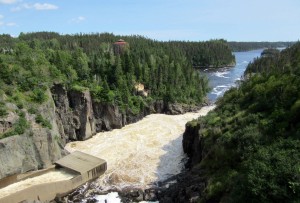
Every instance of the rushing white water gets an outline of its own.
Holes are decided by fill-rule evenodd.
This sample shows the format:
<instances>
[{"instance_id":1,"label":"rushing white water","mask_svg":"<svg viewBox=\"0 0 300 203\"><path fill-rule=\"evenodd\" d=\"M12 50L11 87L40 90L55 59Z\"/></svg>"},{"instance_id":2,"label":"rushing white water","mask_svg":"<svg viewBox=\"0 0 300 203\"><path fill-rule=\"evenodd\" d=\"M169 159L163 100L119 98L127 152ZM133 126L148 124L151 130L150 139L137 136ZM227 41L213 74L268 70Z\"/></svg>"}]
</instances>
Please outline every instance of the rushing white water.
<instances>
[{"instance_id":1,"label":"rushing white water","mask_svg":"<svg viewBox=\"0 0 300 203\"><path fill-rule=\"evenodd\" d=\"M95 198L96 199L98 203L121 203L121 199L119 197L117 192L113 192L111 193L110 193L106 195L96 195Z\"/></svg>"},{"instance_id":2,"label":"rushing white water","mask_svg":"<svg viewBox=\"0 0 300 203\"><path fill-rule=\"evenodd\" d=\"M112 131L99 133L90 139L85 141L72 142L67 144L66 149L70 152L78 150L106 160L108 164L108 168L105 174L98 179L97 181L101 187L114 188L134 187L145 188L150 185L154 184L158 181L164 180L172 175L178 174L182 169L184 165L182 161L185 156L182 149L182 135L185 129L185 123L200 116L204 115L209 111L215 107L213 106L203 107L198 113L188 113L181 115L175 115L153 114L148 116L136 123L128 125L120 129L116 129Z\"/></svg>"},{"instance_id":3,"label":"rushing white water","mask_svg":"<svg viewBox=\"0 0 300 203\"><path fill-rule=\"evenodd\" d=\"M55 182L65 180L71 179L74 176L62 170L55 170L57 171L52 171L36 177L26 179L22 181L17 182L1 189L0 190L0 198L4 197L22 190L27 188L31 186L37 185L45 183Z\"/></svg>"},{"instance_id":4,"label":"rushing white water","mask_svg":"<svg viewBox=\"0 0 300 203\"><path fill-rule=\"evenodd\" d=\"M98 203L121 203L121 198L120 200L119 196L117 192L112 192L106 195L96 195L95 198L96 199ZM140 202L138 203L149 203L151 202L144 201L142 201ZM153 200L151 203L158 203L158 201L153 202Z\"/></svg>"}]
</instances>

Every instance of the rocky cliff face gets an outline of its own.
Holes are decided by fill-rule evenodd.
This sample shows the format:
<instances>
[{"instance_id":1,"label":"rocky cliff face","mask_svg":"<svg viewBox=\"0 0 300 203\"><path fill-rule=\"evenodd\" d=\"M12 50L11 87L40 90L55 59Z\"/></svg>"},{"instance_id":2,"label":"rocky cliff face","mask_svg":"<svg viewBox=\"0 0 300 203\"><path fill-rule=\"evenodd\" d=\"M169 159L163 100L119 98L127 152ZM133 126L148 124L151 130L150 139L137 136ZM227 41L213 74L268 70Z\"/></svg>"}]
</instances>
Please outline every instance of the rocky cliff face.
<instances>
[{"instance_id":1,"label":"rocky cliff face","mask_svg":"<svg viewBox=\"0 0 300 203\"><path fill-rule=\"evenodd\" d=\"M79 91L67 91L65 87L59 84L56 84L51 89L52 95L55 106L56 117L55 119L58 126L60 134L64 141L67 142L71 140L84 140L89 138L98 132L120 128L127 124L135 122L141 119L145 116L151 113L162 113L164 109L162 107L162 102L158 101L149 107L145 107L139 114L134 114L129 110L122 112L119 107L113 104L100 103L92 100L89 91L77 92Z\"/></svg>"},{"instance_id":2,"label":"rocky cliff face","mask_svg":"<svg viewBox=\"0 0 300 203\"><path fill-rule=\"evenodd\" d=\"M203 175L201 167L197 164L201 162L202 158L205 156L206 152L204 148L203 138L200 132L201 126L199 123L192 121L186 124L186 129L183 135L183 148L184 152L188 155L189 159L187 165L188 170L179 175L176 179L177 183L170 186L170 187L163 189L159 197L159 201L163 203L184 202L199 202L205 188L207 180Z\"/></svg>"},{"instance_id":3,"label":"rocky cliff face","mask_svg":"<svg viewBox=\"0 0 300 203\"><path fill-rule=\"evenodd\" d=\"M64 86L59 84L55 85L51 88L52 96L55 106L54 108L56 113L55 121L59 127L59 131L62 138L67 142L70 140L83 140L87 139L92 136L96 133L96 127L94 118L93 107L91 97L89 91L80 92L74 91L67 92Z\"/></svg>"},{"instance_id":4,"label":"rocky cliff face","mask_svg":"<svg viewBox=\"0 0 300 203\"><path fill-rule=\"evenodd\" d=\"M192 167L197 163L198 163L202 160L203 154L203 140L202 136L199 131L201 127L197 122L192 121L188 123L187 122L185 131L183 135L183 142L182 140L183 148L184 152L188 155L189 159L187 165L188 168Z\"/></svg>"},{"instance_id":5,"label":"rocky cliff face","mask_svg":"<svg viewBox=\"0 0 300 203\"><path fill-rule=\"evenodd\" d=\"M50 121L51 129L44 127L36 122L36 114L31 114L25 109L19 109L13 104L9 103L5 104L10 108L9 115L4 118L0 118L0 133L7 131L16 123L19 117L17 112L21 111L25 113L26 119L30 125L24 134L8 137L0 140L0 179L7 176L33 170L44 168L49 166L54 162L66 154L64 147L67 142L71 141L87 139L101 131L107 131L118 128L131 123L136 122L151 113L157 113L178 114L198 109L195 107L191 107L178 104L167 105L162 101L155 101L150 105L145 107L137 115L129 110L121 111L116 105L110 104L106 104L93 101L89 91L77 92L79 91L67 91L65 87L61 84L57 84L47 91L48 96L48 100L38 107L37 112L48 121Z\"/></svg>"},{"instance_id":6,"label":"rocky cliff face","mask_svg":"<svg viewBox=\"0 0 300 203\"><path fill-rule=\"evenodd\" d=\"M19 118L18 112L23 111L26 119L29 124L29 128L22 134L0 139L0 179L7 176L47 167L66 154L64 147L67 142L77 140L83 140L87 139L101 131L108 131L116 128L120 128L127 124L135 122L141 119L151 113L183 113L182 107L176 105L169 108L161 101L157 101L145 108L138 114L134 114L129 110L122 112L116 105L110 104L105 104L93 101L89 91L77 92L79 91L67 91L63 85L57 84L47 91L48 100L42 104L38 105L36 113L30 113L25 109L20 109L15 105L11 103L5 103L9 110L9 114L3 118L0 118L0 134L10 130ZM45 119L50 122L51 128L43 126L35 121L38 113Z\"/></svg>"},{"instance_id":7,"label":"rocky cliff face","mask_svg":"<svg viewBox=\"0 0 300 203\"><path fill-rule=\"evenodd\" d=\"M37 108L37 112L50 122L51 129L41 126L41 124L37 123L35 119L36 115L31 114L24 109L25 117L29 124L29 128L22 134L0 139L0 179L5 177L11 175L38 169L49 167L52 163L66 154L63 148L65 142L60 138L59 127L56 123L55 107L52 98ZM1 118L1 124L0 125L2 132L8 131L19 118L17 113L18 109L14 104L7 104L10 109L9 115L5 118ZM49 99L51 96L51 92L47 92Z\"/></svg>"}]
</instances>

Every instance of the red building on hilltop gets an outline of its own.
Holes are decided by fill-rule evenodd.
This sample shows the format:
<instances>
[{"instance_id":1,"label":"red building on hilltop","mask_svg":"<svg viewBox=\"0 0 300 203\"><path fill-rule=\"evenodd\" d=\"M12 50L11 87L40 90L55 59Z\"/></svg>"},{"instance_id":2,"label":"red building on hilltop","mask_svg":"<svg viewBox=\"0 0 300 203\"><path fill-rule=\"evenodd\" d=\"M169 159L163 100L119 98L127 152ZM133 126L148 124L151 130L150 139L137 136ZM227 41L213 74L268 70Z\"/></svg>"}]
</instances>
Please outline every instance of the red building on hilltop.
<instances>
[{"instance_id":1,"label":"red building on hilltop","mask_svg":"<svg viewBox=\"0 0 300 203\"><path fill-rule=\"evenodd\" d=\"M113 44L114 53L117 54L121 54L125 52L125 51L129 49L129 44L122 39L119 39L118 41Z\"/></svg>"}]
</instances>

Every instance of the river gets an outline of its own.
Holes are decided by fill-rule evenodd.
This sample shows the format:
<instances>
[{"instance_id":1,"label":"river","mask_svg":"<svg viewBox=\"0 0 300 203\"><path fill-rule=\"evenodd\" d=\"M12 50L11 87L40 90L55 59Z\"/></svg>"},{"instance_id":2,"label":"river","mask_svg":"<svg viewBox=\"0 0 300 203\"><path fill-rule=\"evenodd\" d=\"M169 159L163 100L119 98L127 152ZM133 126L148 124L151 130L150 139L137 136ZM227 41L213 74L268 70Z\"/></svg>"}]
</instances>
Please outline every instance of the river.
<instances>
[{"instance_id":1,"label":"river","mask_svg":"<svg viewBox=\"0 0 300 203\"><path fill-rule=\"evenodd\" d=\"M197 112L180 115L172 115L156 114L148 115L140 121L126 126L121 129L117 129L107 132L103 132L99 133L88 140L68 143L64 149L70 152L78 150L106 160L108 165L107 171L93 183L99 189L103 191L114 190L119 191L125 188L138 188L145 189L153 187L160 181L163 181L181 172L183 168L186 158L182 148L182 136L185 129L185 124L189 121L205 115L215 106L207 106ZM203 74L207 75L212 91L208 94L208 98L213 102L231 87L236 85L236 81L240 80L249 62L260 55L263 50L256 50L245 52L235 52L236 62L236 67L217 69L207 69L200 71ZM54 172L46 177L42 176L17 183L1 190L1 194L4 196L19 188L27 187L29 185L47 182L57 180L69 179L73 176L59 172ZM121 201L116 192L112 192L107 195L97 195L93 197L99 202L115 203ZM83 198L82 202L87 202Z\"/></svg>"},{"instance_id":2,"label":"river","mask_svg":"<svg viewBox=\"0 0 300 203\"><path fill-rule=\"evenodd\" d=\"M145 189L153 187L158 181L162 181L181 172L184 166L185 155L182 148L182 135L185 129L186 122L207 114L214 106L203 107L198 113L188 113L181 115L173 115L155 114L149 115L140 121L126 126L121 129L117 129L107 132L102 132L87 140L68 143L65 149L70 152L77 150L93 155L106 160L108 164L108 168L104 175L97 179L93 184L105 191L111 189L120 190L124 188L132 187ZM213 102L231 87L236 85L236 81L240 80L249 62L255 58L260 56L262 50L256 50L245 52L235 52L236 62L236 67L217 69L207 69L200 72L208 76L212 91L208 94L208 98ZM94 196L99 202L120 202L117 193L110 193L108 195Z\"/></svg>"},{"instance_id":3,"label":"river","mask_svg":"<svg viewBox=\"0 0 300 203\"><path fill-rule=\"evenodd\" d=\"M106 160L108 164L108 168L105 174L93 183L104 190L115 189L119 190L128 187L136 187L144 189L151 187L159 181L163 181L173 175L177 174L183 169L185 157L182 147L182 135L185 129L186 122L205 114L215 106L208 107L203 107L198 113L187 113L183 115L175 115L153 114L148 116L136 123L125 126L121 129L117 129L107 132L103 132L99 133L90 139L85 141L72 142L67 144L66 149L70 152L77 150L93 155ZM217 69L207 69L199 71L208 77L212 91L207 95L210 101L215 102L217 98L223 95L225 91L231 87L236 85L236 81L240 80L249 62L255 58L260 56L262 50L256 50L245 52L234 52L236 59L236 67ZM120 202L117 193L111 193L105 196L96 196L99 202Z\"/></svg>"},{"instance_id":4,"label":"river","mask_svg":"<svg viewBox=\"0 0 300 203\"><path fill-rule=\"evenodd\" d=\"M128 187L136 187L144 189L154 186L158 182L166 179L173 175L177 174L183 169L185 156L182 147L182 135L185 129L185 124L189 121L207 113L215 106L208 106L195 113L189 113L178 115L153 114L147 116L140 121L126 126L121 129L116 129L111 131L99 133L88 140L68 143L65 149L70 152L77 150L87 153L106 160L108 167L104 175L100 177L97 181L101 187L106 190L113 188L121 189Z\"/></svg>"},{"instance_id":5,"label":"river","mask_svg":"<svg viewBox=\"0 0 300 203\"><path fill-rule=\"evenodd\" d=\"M212 68L203 70L200 70L201 73L206 75L207 76L209 80L209 84L212 89L208 94L208 99L213 102L215 102L216 101L218 97L222 96L227 90L234 86L236 86L237 82L238 81L242 79L244 72L248 64L256 58L260 56L263 49L257 49L259 50L255 50L244 52L232 52L235 56L236 60L236 65L233 67L228 67L222 68L217 70Z\"/></svg>"}]
</instances>

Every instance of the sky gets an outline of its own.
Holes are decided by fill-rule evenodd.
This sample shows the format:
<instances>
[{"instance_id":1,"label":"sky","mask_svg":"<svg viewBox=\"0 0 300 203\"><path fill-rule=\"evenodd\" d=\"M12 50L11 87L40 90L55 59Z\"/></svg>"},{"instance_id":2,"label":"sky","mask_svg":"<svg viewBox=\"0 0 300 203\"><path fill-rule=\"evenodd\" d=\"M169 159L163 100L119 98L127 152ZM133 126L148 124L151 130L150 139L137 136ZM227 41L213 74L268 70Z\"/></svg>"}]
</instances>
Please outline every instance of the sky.
<instances>
[{"instance_id":1,"label":"sky","mask_svg":"<svg viewBox=\"0 0 300 203\"><path fill-rule=\"evenodd\" d=\"M62 34L91 33L99 33L106 32L123 35L129 35L136 34L158 40L178 40L201 41L213 39L224 39L230 41L296 41L300 39L300 0L0 0L0 34L9 34L13 36L18 36L21 32L52 31Z\"/></svg>"}]
</instances>

